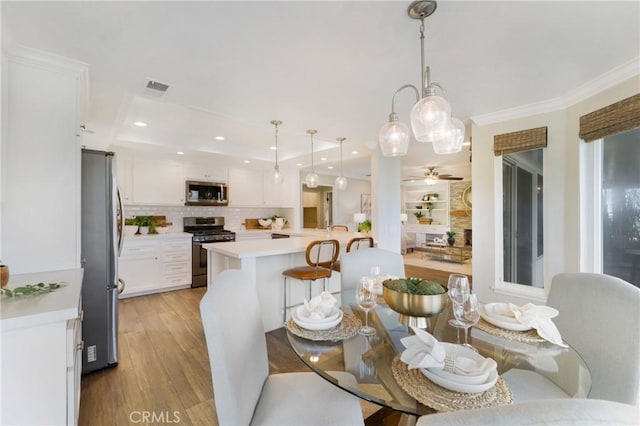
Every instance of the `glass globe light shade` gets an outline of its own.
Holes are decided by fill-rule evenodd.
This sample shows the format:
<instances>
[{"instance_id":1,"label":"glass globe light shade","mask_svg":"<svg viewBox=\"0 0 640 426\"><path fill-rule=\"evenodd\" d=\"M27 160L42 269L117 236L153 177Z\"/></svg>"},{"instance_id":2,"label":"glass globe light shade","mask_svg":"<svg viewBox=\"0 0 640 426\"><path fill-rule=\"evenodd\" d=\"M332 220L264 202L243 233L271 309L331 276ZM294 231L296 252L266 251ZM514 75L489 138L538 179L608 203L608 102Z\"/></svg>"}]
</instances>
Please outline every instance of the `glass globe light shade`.
<instances>
[{"instance_id":1,"label":"glass globe light shade","mask_svg":"<svg viewBox=\"0 0 640 426\"><path fill-rule=\"evenodd\" d=\"M306 185L310 188L315 188L318 186L319 182L319 177L316 173L312 171L312 172L306 175L305 180Z\"/></svg>"},{"instance_id":2,"label":"glass globe light shade","mask_svg":"<svg viewBox=\"0 0 640 426\"><path fill-rule=\"evenodd\" d=\"M436 95L431 95L423 98L414 105L411 111L411 123L415 138L419 142L432 142L443 139L446 135L451 118L451 108L448 101L443 97Z\"/></svg>"},{"instance_id":3,"label":"glass globe light shade","mask_svg":"<svg viewBox=\"0 0 640 426\"><path fill-rule=\"evenodd\" d=\"M279 166L275 165L274 168L272 176L273 182L276 184L280 184L283 182L284 178L282 174L279 169Z\"/></svg>"},{"instance_id":4,"label":"glass globe light shade","mask_svg":"<svg viewBox=\"0 0 640 426\"><path fill-rule=\"evenodd\" d=\"M347 181L346 177L342 176L338 176L335 181L335 185L338 190L346 190L347 186Z\"/></svg>"},{"instance_id":5,"label":"glass globe light shade","mask_svg":"<svg viewBox=\"0 0 640 426\"><path fill-rule=\"evenodd\" d=\"M379 142L382 153L385 157L402 156L407 154L410 137L408 126L398 120L388 122L383 126L379 132Z\"/></svg>"},{"instance_id":6,"label":"glass globe light shade","mask_svg":"<svg viewBox=\"0 0 640 426\"><path fill-rule=\"evenodd\" d=\"M433 146L435 154L450 154L460 152L462 149L464 139L465 131L464 123L460 120L456 118L452 118L451 122L448 129L445 137L439 140L433 142Z\"/></svg>"}]
</instances>

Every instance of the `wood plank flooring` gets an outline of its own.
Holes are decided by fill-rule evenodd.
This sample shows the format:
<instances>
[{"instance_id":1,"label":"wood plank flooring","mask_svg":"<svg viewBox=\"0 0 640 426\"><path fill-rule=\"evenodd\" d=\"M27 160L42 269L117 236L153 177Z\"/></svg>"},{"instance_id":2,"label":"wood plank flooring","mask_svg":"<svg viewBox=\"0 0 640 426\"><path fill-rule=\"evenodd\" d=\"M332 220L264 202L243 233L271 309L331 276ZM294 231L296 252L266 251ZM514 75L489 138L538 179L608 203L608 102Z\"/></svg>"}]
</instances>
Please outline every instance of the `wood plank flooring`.
<instances>
[{"instance_id":1,"label":"wood plank flooring","mask_svg":"<svg viewBox=\"0 0 640 426\"><path fill-rule=\"evenodd\" d=\"M217 425L209 362L199 311L199 303L206 288L196 288L125 299L121 300L119 306L119 364L115 367L91 373L82 377L79 424L88 426L142 424ZM270 373L309 371L289 347L284 328L267 333ZM397 425L400 417L397 413L363 402L362 406L367 425ZM412 276L425 275L419 269Z\"/></svg>"}]
</instances>

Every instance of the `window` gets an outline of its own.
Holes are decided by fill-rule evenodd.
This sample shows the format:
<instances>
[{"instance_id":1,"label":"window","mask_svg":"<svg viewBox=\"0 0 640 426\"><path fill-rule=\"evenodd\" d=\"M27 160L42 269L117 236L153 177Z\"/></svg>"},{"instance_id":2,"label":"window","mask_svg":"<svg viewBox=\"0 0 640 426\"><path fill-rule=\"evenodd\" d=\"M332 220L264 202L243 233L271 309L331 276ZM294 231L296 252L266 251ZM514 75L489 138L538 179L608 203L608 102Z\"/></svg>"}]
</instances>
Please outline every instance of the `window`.
<instances>
[{"instance_id":1,"label":"window","mask_svg":"<svg viewBox=\"0 0 640 426\"><path fill-rule=\"evenodd\" d=\"M591 216L591 236L584 244L585 256L583 270L613 275L640 287L640 169L637 164L640 157L640 128L631 131L604 138L584 145L588 162L587 173L591 173L594 179L586 181L585 193L587 194L584 207L600 213ZM588 233L589 229L582 229ZM588 259L592 259L591 266Z\"/></svg>"}]
</instances>

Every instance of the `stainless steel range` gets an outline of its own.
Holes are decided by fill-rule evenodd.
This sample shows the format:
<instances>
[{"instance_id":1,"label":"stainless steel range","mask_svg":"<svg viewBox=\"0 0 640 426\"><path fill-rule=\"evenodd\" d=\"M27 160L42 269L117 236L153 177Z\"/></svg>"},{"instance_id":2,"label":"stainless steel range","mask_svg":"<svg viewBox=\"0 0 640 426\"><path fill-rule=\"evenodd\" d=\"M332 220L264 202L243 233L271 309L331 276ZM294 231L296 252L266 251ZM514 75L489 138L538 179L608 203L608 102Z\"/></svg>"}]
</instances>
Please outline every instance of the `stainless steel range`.
<instances>
[{"instance_id":1,"label":"stainless steel range","mask_svg":"<svg viewBox=\"0 0 640 426\"><path fill-rule=\"evenodd\" d=\"M207 282L207 250L203 249L201 244L235 241L235 233L224 229L224 217L184 217L183 226L184 231L193 234L192 241L192 287L197 287L206 286Z\"/></svg>"}]
</instances>

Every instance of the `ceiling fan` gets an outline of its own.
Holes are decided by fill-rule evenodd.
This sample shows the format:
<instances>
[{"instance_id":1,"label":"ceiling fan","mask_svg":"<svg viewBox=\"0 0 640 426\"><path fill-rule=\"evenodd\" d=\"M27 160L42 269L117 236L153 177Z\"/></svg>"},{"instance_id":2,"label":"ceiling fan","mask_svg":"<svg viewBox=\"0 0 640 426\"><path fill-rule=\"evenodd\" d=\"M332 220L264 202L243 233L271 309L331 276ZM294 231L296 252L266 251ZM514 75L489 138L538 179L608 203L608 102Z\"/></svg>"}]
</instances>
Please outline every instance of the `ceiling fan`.
<instances>
[{"instance_id":1,"label":"ceiling fan","mask_svg":"<svg viewBox=\"0 0 640 426\"><path fill-rule=\"evenodd\" d=\"M449 180L458 181L464 179L461 177L452 176L451 174L440 174L439 172L435 171L435 167L428 167L426 172L424 172L424 177L417 178L411 179L405 179L409 181L417 179L424 179L425 183L431 185L436 183L440 180Z\"/></svg>"}]
</instances>

